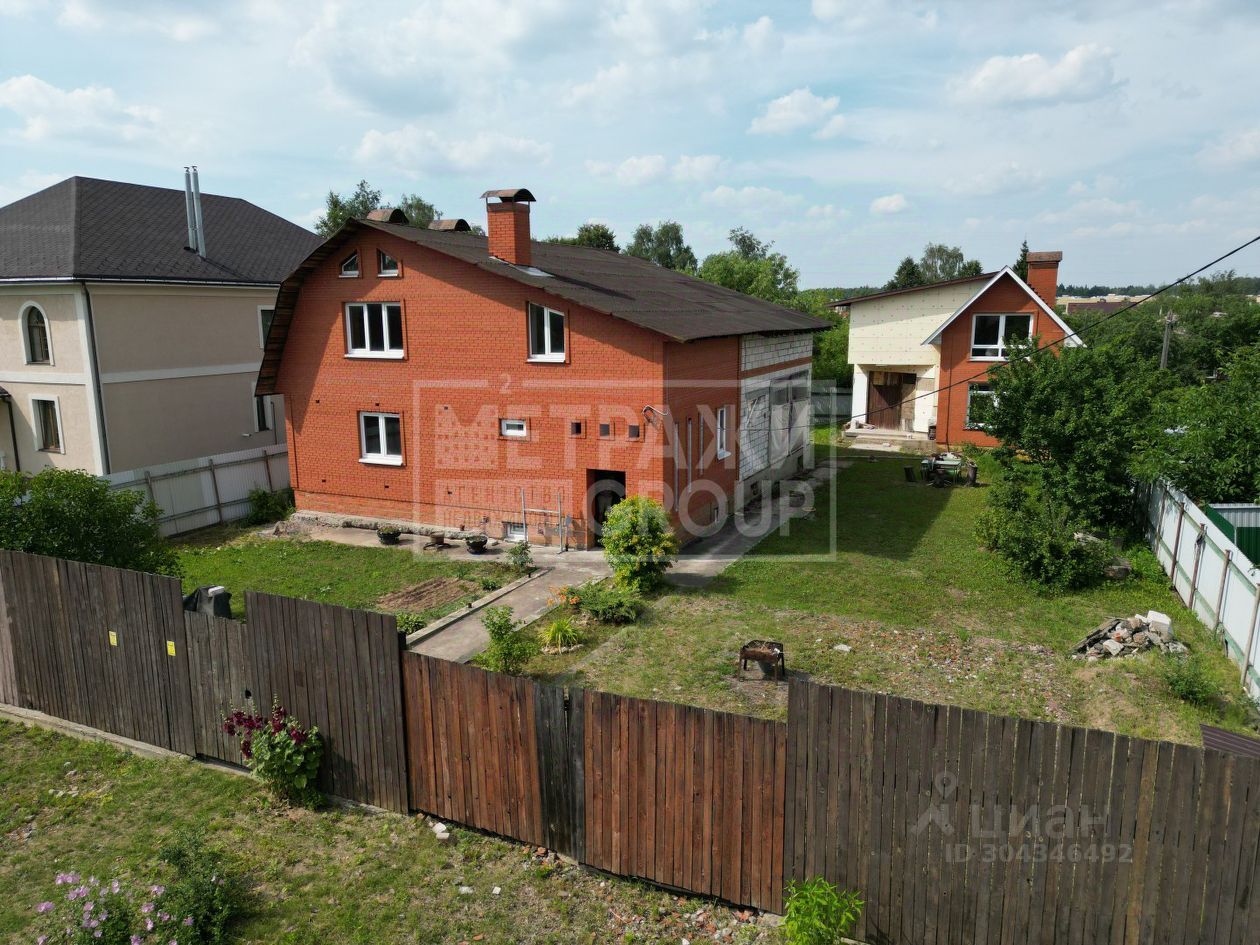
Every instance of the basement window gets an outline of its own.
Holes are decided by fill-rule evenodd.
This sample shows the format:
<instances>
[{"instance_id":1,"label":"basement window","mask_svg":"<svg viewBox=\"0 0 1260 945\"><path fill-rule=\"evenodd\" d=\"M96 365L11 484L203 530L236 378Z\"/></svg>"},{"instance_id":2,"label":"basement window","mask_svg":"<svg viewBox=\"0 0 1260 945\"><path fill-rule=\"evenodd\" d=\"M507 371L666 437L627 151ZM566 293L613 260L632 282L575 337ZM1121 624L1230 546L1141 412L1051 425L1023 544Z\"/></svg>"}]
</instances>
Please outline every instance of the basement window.
<instances>
[{"instance_id":1,"label":"basement window","mask_svg":"<svg viewBox=\"0 0 1260 945\"><path fill-rule=\"evenodd\" d=\"M349 278L358 277L360 274L359 255L356 251L342 261L339 274L341 278Z\"/></svg>"},{"instance_id":2,"label":"basement window","mask_svg":"<svg viewBox=\"0 0 1260 945\"><path fill-rule=\"evenodd\" d=\"M636 440L640 439L641 433L640 425L636 424L629 424L627 427L627 438L630 440Z\"/></svg>"},{"instance_id":3,"label":"basement window","mask_svg":"<svg viewBox=\"0 0 1260 945\"><path fill-rule=\"evenodd\" d=\"M386 358L400 358L404 356L401 303L348 303L346 309L347 357Z\"/></svg>"},{"instance_id":4,"label":"basement window","mask_svg":"<svg viewBox=\"0 0 1260 945\"><path fill-rule=\"evenodd\" d=\"M566 353L566 318L565 314L534 303L528 303L528 327L529 361L564 362Z\"/></svg>"},{"instance_id":5,"label":"basement window","mask_svg":"<svg viewBox=\"0 0 1260 945\"><path fill-rule=\"evenodd\" d=\"M978 314L974 316L971 360L1005 360L1007 356L1007 346L1011 340L1026 341L1031 335L1031 316L1027 314Z\"/></svg>"},{"instance_id":6,"label":"basement window","mask_svg":"<svg viewBox=\"0 0 1260 945\"><path fill-rule=\"evenodd\" d=\"M527 436L527 421L520 419L500 419L500 435L504 437L523 438Z\"/></svg>"},{"instance_id":7,"label":"basement window","mask_svg":"<svg viewBox=\"0 0 1260 945\"><path fill-rule=\"evenodd\" d=\"M378 258L378 275L382 277L397 277L399 274L399 263L395 258L383 252L378 250L377 254Z\"/></svg>"},{"instance_id":8,"label":"basement window","mask_svg":"<svg viewBox=\"0 0 1260 945\"><path fill-rule=\"evenodd\" d=\"M515 542L522 542L527 541L528 536L525 524L521 522L504 522L504 534L505 540Z\"/></svg>"},{"instance_id":9,"label":"basement window","mask_svg":"<svg viewBox=\"0 0 1260 945\"><path fill-rule=\"evenodd\" d=\"M401 432L400 414L366 412L359 414L361 447L361 462L373 464L402 466Z\"/></svg>"},{"instance_id":10,"label":"basement window","mask_svg":"<svg viewBox=\"0 0 1260 945\"><path fill-rule=\"evenodd\" d=\"M571 436L582 436L584 432L584 422L580 420L573 420L575 421L570 421L569 430Z\"/></svg>"},{"instance_id":11,"label":"basement window","mask_svg":"<svg viewBox=\"0 0 1260 945\"><path fill-rule=\"evenodd\" d=\"M612 436L612 427L611 423L600 423L598 426L599 436L602 438L606 438Z\"/></svg>"}]
</instances>

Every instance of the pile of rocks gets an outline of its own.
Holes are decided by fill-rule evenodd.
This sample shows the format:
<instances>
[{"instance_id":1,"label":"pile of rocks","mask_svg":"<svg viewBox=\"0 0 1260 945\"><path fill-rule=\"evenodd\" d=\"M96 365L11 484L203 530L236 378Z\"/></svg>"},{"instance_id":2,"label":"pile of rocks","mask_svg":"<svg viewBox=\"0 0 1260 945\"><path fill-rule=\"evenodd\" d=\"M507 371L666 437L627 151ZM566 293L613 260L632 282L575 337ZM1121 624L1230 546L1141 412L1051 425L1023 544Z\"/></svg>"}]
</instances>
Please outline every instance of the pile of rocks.
<instances>
[{"instance_id":1,"label":"pile of rocks","mask_svg":"<svg viewBox=\"0 0 1260 945\"><path fill-rule=\"evenodd\" d=\"M1155 648L1169 654L1182 654L1187 652L1186 645L1174 639L1169 616L1153 610L1144 615L1138 614L1125 618L1109 618L1103 622L1073 649L1073 658L1094 661L1131 655Z\"/></svg>"}]
</instances>

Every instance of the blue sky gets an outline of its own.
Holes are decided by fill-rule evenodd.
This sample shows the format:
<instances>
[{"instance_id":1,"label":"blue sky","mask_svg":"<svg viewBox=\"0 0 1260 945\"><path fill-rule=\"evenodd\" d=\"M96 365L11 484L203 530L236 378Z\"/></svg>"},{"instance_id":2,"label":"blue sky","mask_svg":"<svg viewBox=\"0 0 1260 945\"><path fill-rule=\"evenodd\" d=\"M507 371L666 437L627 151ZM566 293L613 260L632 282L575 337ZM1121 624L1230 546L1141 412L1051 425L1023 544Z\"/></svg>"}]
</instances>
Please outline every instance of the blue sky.
<instances>
[{"instance_id":1,"label":"blue sky","mask_svg":"<svg viewBox=\"0 0 1260 945\"><path fill-rule=\"evenodd\" d=\"M362 177L389 194L419 192L449 215L481 220L480 192L490 187L527 186L535 192L534 233L567 233L586 220L606 221L625 239L638 222L677 218L699 256L724 247L726 230L740 224L773 241L802 272L803 286L882 283L901 257L934 240L955 243L990 267L1010 262L1022 238L1034 249L1062 249L1064 281L1118 283L1170 280L1260 231L1260 6L1240 0L886 3L879 0L825 0L779 4L682 0L428 0L406 3L227 1L215 3L0 0L0 203L75 174L181 187L183 164L198 163L206 191L241 196L303 224L314 222L327 189L349 190ZM1238 270L1260 274L1260 248L1235 259Z\"/></svg>"}]
</instances>

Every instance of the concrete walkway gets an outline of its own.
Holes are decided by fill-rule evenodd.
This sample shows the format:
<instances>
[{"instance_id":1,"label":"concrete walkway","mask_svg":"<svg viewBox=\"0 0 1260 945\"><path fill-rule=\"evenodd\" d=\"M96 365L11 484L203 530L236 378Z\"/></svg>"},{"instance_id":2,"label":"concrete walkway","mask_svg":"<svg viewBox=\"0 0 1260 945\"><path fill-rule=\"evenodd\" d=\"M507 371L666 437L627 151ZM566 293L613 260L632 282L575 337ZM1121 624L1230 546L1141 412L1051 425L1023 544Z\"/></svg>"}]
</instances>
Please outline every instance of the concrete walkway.
<instances>
[{"instance_id":1,"label":"concrete walkway","mask_svg":"<svg viewBox=\"0 0 1260 945\"><path fill-rule=\"evenodd\" d=\"M533 578L488 603L493 606L511 606L514 618L528 622L538 618L551 607L554 589L609 576L610 572L601 551L568 551L563 553L539 546L532 546L533 558L540 571ZM413 652L465 663L487 647L489 638L482 622L484 608L478 608L449 623L437 633L410 647ZM488 549L488 553L494 550L506 553L502 545L497 549ZM488 555L475 556L483 561Z\"/></svg>"}]
</instances>

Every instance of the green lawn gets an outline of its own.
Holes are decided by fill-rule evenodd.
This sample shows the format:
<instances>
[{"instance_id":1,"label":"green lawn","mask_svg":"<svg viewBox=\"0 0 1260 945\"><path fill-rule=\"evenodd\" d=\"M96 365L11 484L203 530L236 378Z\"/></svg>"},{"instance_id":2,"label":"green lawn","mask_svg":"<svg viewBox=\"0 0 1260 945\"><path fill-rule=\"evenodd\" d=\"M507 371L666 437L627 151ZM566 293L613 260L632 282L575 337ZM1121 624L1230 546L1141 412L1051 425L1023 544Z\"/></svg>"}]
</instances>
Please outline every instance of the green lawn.
<instances>
[{"instance_id":1,"label":"green lawn","mask_svg":"<svg viewBox=\"0 0 1260 945\"><path fill-rule=\"evenodd\" d=\"M229 852L254 885L251 912L238 929L240 942L270 945L485 943L665 943L714 941L708 924L733 932L724 942L778 942L778 932L757 923L738 921L733 911L536 857L523 846L453 828L451 844L440 844L422 819L348 809L292 811L269 807L256 782L191 762L145 760L110 748L0 721L0 916L0 940L27 943L36 904L50 897L56 872L73 871L106 879L128 874L147 882L156 874L155 852L172 830L182 826L204 826L210 842ZM460 895L460 886L472 887L472 895Z\"/></svg>"},{"instance_id":2,"label":"green lawn","mask_svg":"<svg viewBox=\"0 0 1260 945\"><path fill-rule=\"evenodd\" d=\"M244 614L244 591L251 590L364 609L380 609L376 602L384 595L436 577L500 576L507 580L503 566L451 560L442 554L395 547L364 547L298 538L262 538L245 529L226 529L193 536L177 545L186 593L202 585L225 585L232 593L232 614L239 618ZM432 620L461 606L462 599L424 613Z\"/></svg>"},{"instance_id":3,"label":"green lawn","mask_svg":"<svg viewBox=\"0 0 1260 945\"><path fill-rule=\"evenodd\" d=\"M832 537L832 496L820 496L814 521L794 520L789 536L773 535L703 591L669 593L654 601L642 623L625 629L595 628L595 646L580 659L538 657L530 668L535 674L618 692L781 718L785 711L785 687L735 678L735 657L741 642L768 637L785 643L789 667L828 682L1022 716L1104 728L1132 734L1198 743L1200 720L1240 728L1243 718L1236 670L1204 627L1180 604L1147 551L1132 548L1139 576L1084 592L1045 596L1006 574L995 557L977 545L973 524L985 501L985 489L937 489L905 482L901 467L914 460L893 454L869 458L845 452L854 464L836 474L834 497L835 533ZM1154 653L1120 661L1089 664L1066 657L1071 646L1106 617L1152 610L1169 613L1176 634L1194 650L1205 652L1228 700L1213 710L1196 709L1173 696L1163 678L1164 658Z\"/></svg>"}]
</instances>

